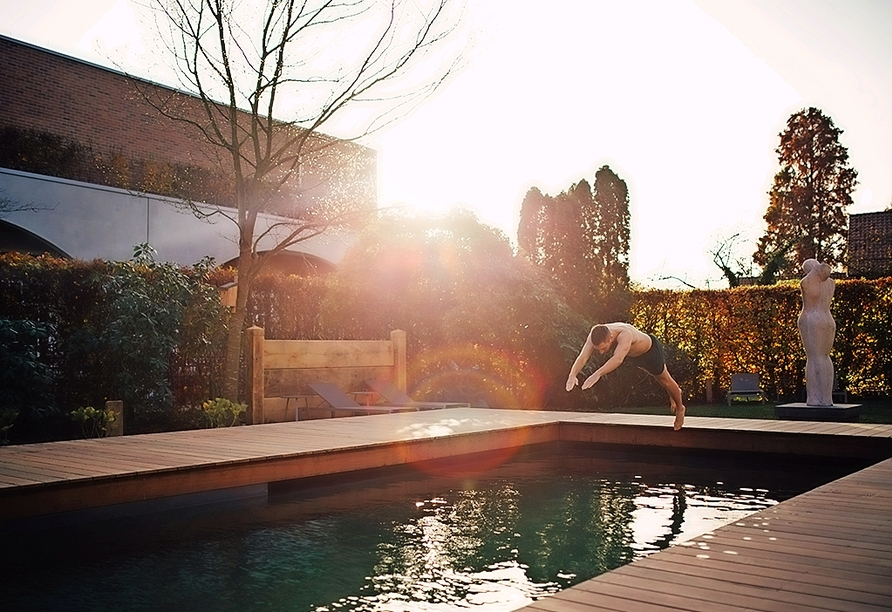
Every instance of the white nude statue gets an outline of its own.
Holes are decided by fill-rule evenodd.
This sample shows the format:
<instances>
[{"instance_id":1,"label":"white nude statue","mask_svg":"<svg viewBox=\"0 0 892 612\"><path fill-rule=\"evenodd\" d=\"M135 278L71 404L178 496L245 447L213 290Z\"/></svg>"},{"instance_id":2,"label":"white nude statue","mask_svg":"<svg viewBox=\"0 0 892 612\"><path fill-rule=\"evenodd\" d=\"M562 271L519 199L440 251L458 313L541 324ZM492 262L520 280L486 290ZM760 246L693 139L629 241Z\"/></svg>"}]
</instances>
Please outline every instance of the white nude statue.
<instances>
[{"instance_id":1,"label":"white nude statue","mask_svg":"<svg viewBox=\"0 0 892 612\"><path fill-rule=\"evenodd\" d=\"M814 259L808 259L802 264L805 275L800 282L802 297L802 309L798 318L798 328L806 354L806 370L805 377L807 398L806 402L808 406L833 406L834 367L830 355L835 336L836 325L830 311L830 306L835 284L830 275L831 267Z\"/></svg>"}]
</instances>

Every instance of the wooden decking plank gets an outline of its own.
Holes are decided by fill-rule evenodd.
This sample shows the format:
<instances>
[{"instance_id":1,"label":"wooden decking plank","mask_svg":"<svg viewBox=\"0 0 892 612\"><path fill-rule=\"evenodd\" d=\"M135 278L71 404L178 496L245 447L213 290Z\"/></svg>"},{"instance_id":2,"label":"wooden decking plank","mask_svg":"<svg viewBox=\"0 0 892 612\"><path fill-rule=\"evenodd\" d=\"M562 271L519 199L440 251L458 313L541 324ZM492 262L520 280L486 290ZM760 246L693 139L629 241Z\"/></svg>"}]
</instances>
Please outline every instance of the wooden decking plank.
<instances>
[{"instance_id":1,"label":"wooden decking plank","mask_svg":"<svg viewBox=\"0 0 892 612\"><path fill-rule=\"evenodd\" d=\"M725 596L718 601L708 593L692 589L685 595L664 591L652 591L646 588L644 583L639 583L633 586L608 582L602 579L613 572L609 572L591 580L582 583L570 590L579 590L584 595L594 599L603 596L609 596L626 601L626 606L619 609L625 610L638 609L642 603L655 604L664 608L674 608L696 612L737 612L743 609L753 609L746 604L725 603ZM699 597L692 596L696 593Z\"/></svg>"},{"instance_id":2,"label":"wooden decking plank","mask_svg":"<svg viewBox=\"0 0 892 612\"><path fill-rule=\"evenodd\" d=\"M619 609L614 606L610 606L606 600L603 602L597 601L581 602L570 599L559 597L560 593L556 593L538 599L522 609L526 611L555 612L614 612ZM656 612L661 609L654 607L642 607L635 609L639 612Z\"/></svg>"},{"instance_id":3,"label":"wooden decking plank","mask_svg":"<svg viewBox=\"0 0 892 612\"><path fill-rule=\"evenodd\" d=\"M112 468L105 472L101 472L97 470L69 469L62 466L49 466L33 463L26 464L16 464L4 466L3 471L20 477L31 478L35 484L45 484L49 483L87 481L104 476L113 476L121 472Z\"/></svg>"},{"instance_id":4,"label":"wooden decking plank","mask_svg":"<svg viewBox=\"0 0 892 612\"><path fill-rule=\"evenodd\" d=\"M29 462L30 463L10 464L4 465L4 471L23 474L30 474L40 479L50 479L54 480L70 478L77 479L92 475L93 472L62 466L57 466L47 467Z\"/></svg>"},{"instance_id":5,"label":"wooden decking plank","mask_svg":"<svg viewBox=\"0 0 892 612\"><path fill-rule=\"evenodd\" d=\"M726 546L719 545L708 548L697 548L698 554L706 554L716 558L722 558L729 556L743 560L750 558L754 560L763 559L786 561L791 564L832 567L836 569L846 569L857 566L859 571L867 577L872 574L889 575L892 571L892 566L882 554L877 554L873 551L857 550L840 547L836 549L825 547L821 549L806 544L795 546L755 546L750 548L736 545ZM827 561L827 556L832 556L832 561Z\"/></svg>"},{"instance_id":6,"label":"wooden decking plank","mask_svg":"<svg viewBox=\"0 0 892 612\"><path fill-rule=\"evenodd\" d=\"M815 511L809 511L809 506L802 501L788 511L796 513L796 509L802 509L796 514L789 514L785 516L804 518L811 516L817 521L825 520L829 517L844 515L856 508L862 516L862 520L882 520L884 508L888 508L888 501L880 498L871 498L860 496L846 496L838 494L826 495L822 494L809 498L808 504L815 507Z\"/></svg>"},{"instance_id":7,"label":"wooden decking plank","mask_svg":"<svg viewBox=\"0 0 892 612\"><path fill-rule=\"evenodd\" d=\"M113 457L120 456L130 457L144 449L151 449L152 454L161 455L164 447L169 444L163 436L155 440L145 440L138 436L134 436L133 442L128 442L126 437L117 439L113 442L109 439L108 444L100 446L60 447L50 450L45 447L40 449L41 453L52 452L77 456L95 457L100 455ZM120 444L117 440L126 441ZM185 447L181 443L178 447Z\"/></svg>"},{"instance_id":8,"label":"wooden decking plank","mask_svg":"<svg viewBox=\"0 0 892 612\"><path fill-rule=\"evenodd\" d=\"M758 609L759 602L766 602L765 610L777 609L777 604L783 604L785 610L792 612L799 610L803 611L824 608L838 612L860 612L881 611L886 598L851 591L844 594L855 599L840 600L838 589L825 589L815 588L799 590L790 589L797 584L781 580L765 581L760 584L746 584L727 577L727 573L719 580L716 575L705 572L699 576L663 570L653 564L646 565L633 563L619 568L600 577L601 581L614 584L624 584L628 586L659 592L671 592L684 596L698 591L705 600L721 599L725 603Z\"/></svg>"},{"instance_id":9,"label":"wooden decking plank","mask_svg":"<svg viewBox=\"0 0 892 612\"><path fill-rule=\"evenodd\" d=\"M602 609L611 610L615 612L663 612L675 610L681 610L695 612L743 612L746 608L724 604L712 605L704 607L701 602L696 601L694 606L675 600L671 603L666 600L658 601L649 598L641 597L641 593L630 592L626 589L616 589L604 588L610 585L603 585L599 590L583 589L578 586L556 593L550 597L541 599L538 603L543 605L554 604L551 609L555 612L563 612L562 604L567 602L579 605L590 606L597 610Z\"/></svg>"},{"instance_id":10,"label":"wooden decking plank","mask_svg":"<svg viewBox=\"0 0 892 612\"><path fill-rule=\"evenodd\" d=\"M52 482L56 483L69 481L70 478L63 475L52 476L36 473L32 471L25 471L11 467L5 467L3 471L5 475L27 481L30 484L25 484L9 487L4 487L4 490L13 490L22 489L27 486L42 485Z\"/></svg>"},{"instance_id":11,"label":"wooden decking plank","mask_svg":"<svg viewBox=\"0 0 892 612\"><path fill-rule=\"evenodd\" d=\"M888 575L887 571L873 571L873 566L867 563L845 564L815 564L803 565L800 560L780 557L770 554L759 556L744 554L733 555L709 554L715 551L704 551L691 555L680 554L672 547L666 553L665 558L675 564L686 565L698 568L707 568L726 569L744 574L750 574L756 576L765 576L765 572L774 577L778 577L791 575L804 582L813 582L812 577L819 581L828 576L844 578L863 585L872 584ZM885 589L871 592L885 593ZM703 558L702 554L707 554L708 558Z\"/></svg>"},{"instance_id":12,"label":"wooden decking plank","mask_svg":"<svg viewBox=\"0 0 892 612\"><path fill-rule=\"evenodd\" d=\"M846 484L846 488L842 490L831 488L815 491L808 499L825 505L829 508L835 508L843 504L854 505L856 511L858 507L869 508L887 503L892 496L892 491L885 490L877 488L880 483L867 485L854 481Z\"/></svg>"},{"instance_id":13,"label":"wooden decking plank","mask_svg":"<svg viewBox=\"0 0 892 612\"><path fill-rule=\"evenodd\" d=\"M12 487L35 484L41 482L30 477L26 477L21 475L14 475L11 473L7 473L3 470L4 466L0 466L0 488L7 487Z\"/></svg>"},{"instance_id":14,"label":"wooden decking plank","mask_svg":"<svg viewBox=\"0 0 892 612\"><path fill-rule=\"evenodd\" d=\"M817 434L817 435L826 433L830 426L828 423L819 421L797 421L798 425L796 429L797 433Z\"/></svg>"},{"instance_id":15,"label":"wooden decking plank","mask_svg":"<svg viewBox=\"0 0 892 612\"><path fill-rule=\"evenodd\" d=\"M823 487L815 491L815 497L822 497L829 501L844 497L850 500L856 501L861 500L868 502L875 500L887 501L892 495L892 489L889 488L888 483L882 482L882 477L878 476L875 480L871 481L865 480L852 480L845 483L843 488L829 486Z\"/></svg>"},{"instance_id":16,"label":"wooden decking plank","mask_svg":"<svg viewBox=\"0 0 892 612\"><path fill-rule=\"evenodd\" d=\"M794 433L804 433L807 426L805 422L773 420L756 420L750 419L746 424L745 428L749 430L767 432Z\"/></svg>"},{"instance_id":17,"label":"wooden decking plank","mask_svg":"<svg viewBox=\"0 0 892 612\"><path fill-rule=\"evenodd\" d=\"M726 554L724 550L733 550L735 557L745 557L760 558L767 557L797 563L810 563L817 566L838 567L843 570L850 564L860 564L869 567L864 571L889 572L892 567L892 559L886 559L879 555L870 555L844 548L823 547L816 545L797 543L791 546L779 540L774 542L764 543L755 543L740 541L728 546L710 544L708 549L697 548L693 552L701 551L713 555ZM828 558L826 553L832 553L832 558Z\"/></svg>"},{"instance_id":18,"label":"wooden decking plank","mask_svg":"<svg viewBox=\"0 0 892 612\"><path fill-rule=\"evenodd\" d=\"M47 452L48 453L32 456L27 458L27 463L41 464L50 466L61 465L70 465L88 468L94 468L98 467L100 463L106 466L113 466L117 469L124 465L130 470L148 467L152 464L145 464L137 462L124 458L114 457L105 453L100 461L94 456L88 456L81 454L74 455L69 453Z\"/></svg>"},{"instance_id":19,"label":"wooden decking plank","mask_svg":"<svg viewBox=\"0 0 892 612\"><path fill-rule=\"evenodd\" d=\"M724 425L725 428L747 430L764 432L783 431L788 431L792 426L796 426L791 422L787 422L775 420L753 419L727 419Z\"/></svg>"},{"instance_id":20,"label":"wooden decking plank","mask_svg":"<svg viewBox=\"0 0 892 612\"><path fill-rule=\"evenodd\" d=\"M147 461L152 461L160 466L173 462L171 458L179 458L175 461L179 464L181 458L193 457L203 461L234 461L266 456L264 453L248 451L242 448L235 448L231 445L218 445L205 441L191 441L186 444L179 443L176 441L162 440L151 446L147 445L133 448L133 454Z\"/></svg>"},{"instance_id":21,"label":"wooden decking plank","mask_svg":"<svg viewBox=\"0 0 892 612\"><path fill-rule=\"evenodd\" d=\"M774 551L787 554L805 555L804 550L815 556L832 555L838 559L843 559L846 555L853 556L866 560L875 560L876 565L890 567L886 561L890 556L889 550L867 544L855 544L851 538L847 540L838 539L832 540L811 538L799 539L780 538L775 541L744 541L740 539L730 541L723 538L719 540L710 540L710 550L732 551L736 554L750 553L757 556L760 551Z\"/></svg>"},{"instance_id":22,"label":"wooden decking plank","mask_svg":"<svg viewBox=\"0 0 892 612\"><path fill-rule=\"evenodd\" d=\"M41 470L43 474L54 474L64 478L69 478L73 480L85 479L89 479L106 476L112 476L126 472L117 465L113 466L106 464L95 466L86 465L73 461L67 461L63 463L50 461L31 460L26 464L17 465L22 471L37 470Z\"/></svg>"},{"instance_id":23,"label":"wooden decking plank","mask_svg":"<svg viewBox=\"0 0 892 612\"><path fill-rule=\"evenodd\" d=\"M745 572L735 565L725 567L700 563L692 564L680 562L676 558L670 559L650 556L646 563L640 562L625 566L642 572L646 575L649 570L658 570L667 574L676 574L683 576L708 578L721 582L727 588L734 588L738 585L757 588L768 588L818 594L829 597L843 592L850 600L876 604L889 600L892 596L892 584L860 580L862 574L855 572L842 572L817 576L800 572L797 580L791 581L780 577L775 569L755 566L749 566Z\"/></svg>"},{"instance_id":24,"label":"wooden decking plank","mask_svg":"<svg viewBox=\"0 0 892 612\"><path fill-rule=\"evenodd\" d=\"M836 423L827 426L825 433L832 435L841 434L848 434L852 429L849 423Z\"/></svg>"},{"instance_id":25,"label":"wooden decking plank","mask_svg":"<svg viewBox=\"0 0 892 612\"><path fill-rule=\"evenodd\" d=\"M147 467L160 466L173 463L173 457L193 457L203 459L209 458L232 459L232 453L226 449L220 449L213 451L206 449L197 449L193 447L181 447L172 445L168 446L163 441L151 448L135 446L129 448L126 453L117 452L103 453L103 457L116 464L127 463L144 463ZM81 454L81 458L89 459L93 455ZM66 455L56 455L60 460L64 460ZM73 459L79 455L67 455Z\"/></svg>"},{"instance_id":26,"label":"wooden decking plank","mask_svg":"<svg viewBox=\"0 0 892 612\"><path fill-rule=\"evenodd\" d=\"M133 461L134 457L134 452L137 447L134 445L128 448L117 448L113 446L109 446L98 449L79 449L61 448L57 449L51 448L46 449L39 454L21 457L16 458L25 461L47 459L60 460L91 460L95 462L100 458L103 461L117 462L122 461Z\"/></svg>"},{"instance_id":27,"label":"wooden decking plank","mask_svg":"<svg viewBox=\"0 0 892 612\"><path fill-rule=\"evenodd\" d=\"M852 514L870 513L873 509L886 506L891 496L885 492L873 491L857 483L853 483L847 486L848 491L842 490L826 490L820 491L804 499L794 499L784 512L792 516L801 507L814 507L819 510L823 510L828 514L833 514L850 506Z\"/></svg>"},{"instance_id":28,"label":"wooden decking plank","mask_svg":"<svg viewBox=\"0 0 892 612\"><path fill-rule=\"evenodd\" d=\"M161 443L154 448L135 448L132 456L139 457L141 461L151 462L158 467L172 467L193 461L198 463L229 462L257 457L261 455L234 451L228 448L202 448L195 445L184 447L171 444Z\"/></svg>"},{"instance_id":29,"label":"wooden decking plank","mask_svg":"<svg viewBox=\"0 0 892 612\"><path fill-rule=\"evenodd\" d=\"M864 512L853 512L847 514L843 512L828 512L824 509L814 514L803 511L802 512L770 516L771 520L767 521L768 525L748 526L733 524L722 533L731 537L761 539L781 536L786 538L803 539L814 537L845 540L847 535L866 536L876 533L877 528L892 526L892 521L877 514L885 509L881 506L871 508L875 514L871 515ZM841 525L839 521L847 521Z\"/></svg>"},{"instance_id":30,"label":"wooden decking plank","mask_svg":"<svg viewBox=\"0 0 892 612\"><path fill-rule=\"evenodd\" d=\"M793 521L789 526L797 528L786 530L780 529L775 525L768 534L750 535L743 535L747 532L737 533L730 531L722 531L717 537L717 545L730 546L735 546L742 542L749 543L753 546L764 546L773 544L771 538L782 538L786 541L795 542L800 542L804 544L814 543L838 547L846 547L862 551L873 551L877 554L892 556L892 535L887 535L878 539L876 530L859 530L855 532L847 531L844 527L834 528L829 526L819 533L811 530L804 530Z\"/></svg>"},{"instance_id":31,"label":"wooden decking plank","mask_svg":"<svg viewBox=\"0 0 892 612\"><path fill-rule=\"evenodd\" d=\"M567 610L607 610L613 612L626 612L634 610L636 612L667 612L679 608L668 607L663 603L657 603L641 600L633 600L607 592L595 594L576 587L564 590L536 601L535 605L546 612L563 612ZM739 608L723 612L740 612Z\"/></svg>"},{"instance_id":32,"label":"wooden decking plank","mask_svg":"<svg viewBox=\"0 0 892 612\"><path fill-rule=\"evenodd\" d=\"M851 512L846 512L845 504L832 506L822 505L821 499L814 499L811 503L811 508L815 509L811 513L808 506L803 505L797 506L800 510L793 510L780 516L773 517L766 529L775 529L782 533L792 532L796 529L803 530L809 530L820 529L822 524L826 525L829 522L836 522L839 529L847 529L852 532L861 531L869 531L883 525L888 525L892 522L886 517L878 515L878 511L889 507L889 504L879 504L863 505L857 510L853 509L857 504L850 504L853 508ZM873 516L867 513L873 511Z\"/></svg>"},{"instance_id":33,"label":"wooden decking plank","mask_svg":"<svg viewBox=\"0 0 892 612\"><path fill-rule=\"evenodd\" d=\"M720 601L724 604L756 611L769 612L778 609L780 605L785 612L809 612L817 608L828 608L822 598L803 598L800 594L792 593L786 594L770 588L747 588L741 587L731 588L724 583L702 578L673 579L658 571L648 568L642 573L628 572L629 565L600 576L592 585L596 592L600 592L604 585L613 585L650 593L655 598L665 595L672 595L682 599L702 601L707 605L712 602Z\"/></svg>"},{"instance_id":34,"label":"wooden decking plank","mask_svg":"<svg viewBox=\"0 0 892 612\"><path fill-rule=\"evenodd\" d=\"M844 540L851 537L868 537L876 533L876 529L891 526L892 522L884 517L873 518L861 513L829 512L824 509L813 514L805 512L785 515L771 522L769 526L763 529L763 533L767 530L767 535L789 537L797 536L797 540L810 535L819 533L821 537ZM875 511L882 511L884 506L874 506Z\"/></svg>"},{"instance_id":35,"label":"wooden decking plank","mask_svg":"<svg viewBox=\"0 0 892 612\"><path fill-rule=\"evenodd\" d=\"M858 427L848 430L846 435L857 437L866 437L889 438L892 434L886 430L884 424L857 424Z\"/></svg>"}]
</instances>

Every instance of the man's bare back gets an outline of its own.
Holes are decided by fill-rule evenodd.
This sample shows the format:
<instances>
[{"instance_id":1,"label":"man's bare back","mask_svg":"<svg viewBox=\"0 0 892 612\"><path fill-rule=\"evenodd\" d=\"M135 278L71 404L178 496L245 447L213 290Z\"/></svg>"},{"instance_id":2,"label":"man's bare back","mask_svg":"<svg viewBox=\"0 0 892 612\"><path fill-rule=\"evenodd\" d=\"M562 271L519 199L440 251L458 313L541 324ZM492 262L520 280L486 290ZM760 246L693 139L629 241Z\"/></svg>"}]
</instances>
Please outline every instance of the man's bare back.
<instances>
[{"instance_id":1,"label":"man's bare back","mask_svg":"<svg viewBox=\"0 0 892 612\"><path fill-rule=\"evenodd\" d=\"M630 324L617 322L619 323L613 323L603 324L611 333L615 333L616 337L615 341L619 344L621 340L629 340L629 349L627 353L628 357L638 357L650 350L652 343L651 337L647 334L639 330Z\"/></svg>"}]
</instances>

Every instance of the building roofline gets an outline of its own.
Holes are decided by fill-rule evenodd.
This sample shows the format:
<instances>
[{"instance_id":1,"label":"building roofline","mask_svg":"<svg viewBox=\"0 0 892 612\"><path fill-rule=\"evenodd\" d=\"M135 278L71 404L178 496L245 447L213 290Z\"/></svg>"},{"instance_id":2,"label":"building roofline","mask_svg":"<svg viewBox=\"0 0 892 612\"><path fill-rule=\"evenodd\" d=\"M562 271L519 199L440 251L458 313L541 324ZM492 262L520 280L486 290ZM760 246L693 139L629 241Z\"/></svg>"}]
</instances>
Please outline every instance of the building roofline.
<instances>
[{"instance_id":1,"label":"building roofline","mask_svg":"<svg viewBox=\"0 0 892 612\"><path fill-rule=\"evenodd\" d=\"M198 100L202 100L197 95L170 85L157 82L150 79L105 66L31 43L0 34L0 40L30 48L36 51L52 55L80 64L109 73L113 74L154 87L162 88L171 92ZM370 151L377 151L371 147L359 143L352 139L341 138L314 130L313 135L319 139L348 143ZM228 107L228 103L211 100L214 104ZM247 109L238 108L239 112L250 113ZM274 121L281 123L288 123L274 118ZM306 129L296 124L292 124L297 128Z\"/></svg>"}]
</instances>

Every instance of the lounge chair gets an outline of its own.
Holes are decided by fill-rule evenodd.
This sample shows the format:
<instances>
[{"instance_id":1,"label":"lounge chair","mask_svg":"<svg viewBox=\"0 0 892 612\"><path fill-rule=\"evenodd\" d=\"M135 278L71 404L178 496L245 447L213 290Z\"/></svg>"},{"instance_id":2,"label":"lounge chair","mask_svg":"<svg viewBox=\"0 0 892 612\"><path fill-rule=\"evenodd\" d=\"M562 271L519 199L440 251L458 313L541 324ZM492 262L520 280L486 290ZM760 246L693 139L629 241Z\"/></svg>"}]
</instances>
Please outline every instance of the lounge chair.
<instances>
[{"instance_id":1,"label":"lounge chair","mask_svg":"<svg viewBox=\"0 0 892 612\"><path fill-rule=\"evenodd\" d=\"M333 415L336 412L348 412L356 414L374 414L413 411L418 410L414 407L410 406L365 406L358 403L350 397L334 384L322 382L316 382L307 384L324 402Z\"/></svg>"},{"instance_id":2,"label":"lounge chair","mask_svg":"<svg viewBox=\"0 0 892 612\"><path fill-rule=\"evenodd\" d=\"M731 375L731 386L727 394L727 398L728 406L731 406L732 400L737 399L747 401L751 399L759 399L762 404L768 401L763 389L760 386L759 378L757 374L749 373L737 373Z\"/></svg>"},{"instance_id":3,"label":"lounge chair","mask_svg":"<svg viewBox=\"0 0 892 612\"><path fill-rule=\"evenodd\" d=\"M832 391L832 400L835 405L837 403L848 404L849 402L847 390L840 382L838 376L834 375L834 379Z\"/></svg>"},{"instance_id":4,"label":"lounge chair","mask_svg":"<svg viewBox=\"0 0 892 612\"><path fill-rule=\"evenodd\" d=\"M413 406L418 410L426 410L448 408L470 407L470 403L456 402L436 402L418 401L414 400L390 381L385 379L372 379L365 381L369 388L381 396L389 405L396 406Z\"/></svg>"}]
</instances>

